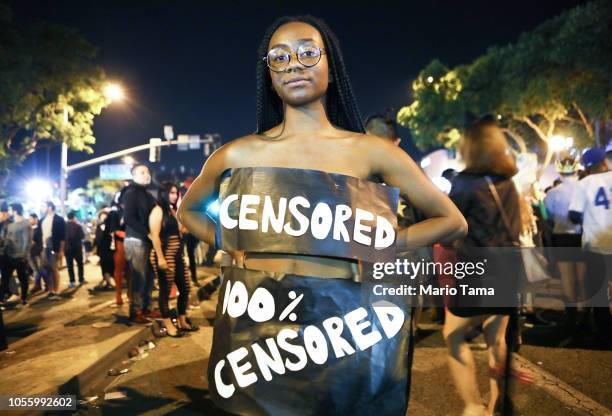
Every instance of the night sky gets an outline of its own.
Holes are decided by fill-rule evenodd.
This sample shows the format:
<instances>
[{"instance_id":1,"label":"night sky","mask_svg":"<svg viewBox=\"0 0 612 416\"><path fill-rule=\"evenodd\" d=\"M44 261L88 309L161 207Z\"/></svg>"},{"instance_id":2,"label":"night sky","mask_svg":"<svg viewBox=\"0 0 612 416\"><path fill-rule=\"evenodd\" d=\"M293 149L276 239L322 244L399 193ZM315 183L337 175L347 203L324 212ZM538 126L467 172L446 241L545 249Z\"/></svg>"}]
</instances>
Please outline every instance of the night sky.
<instances>
[{"instance_id":1,"label":"night sky","mask_svg":"<svg viewBox=\"0 0 612 416\"><path fill-rule=\"evenodd\" d=\"M352 1L301 2L111 1L49 1L9 0L17 21L27 25L43 20L74 28L98 49L98 62L106 71L110 79L118 81L128 90L129 102L108 107L95 119L94 132L97 139L94 157L146 142L152 137L163 137L162 125L172 124L175 133L200 134L218 132L227 141L255 130L255 78L256 50L266 27L280 15L311 14L323 18L339 38L362 116L390 107L397 109L410 103L410 82L428 62L436 58L450 66L469 62L492 46L514 42L521 32L532 29L543 21L581 2L564 0L493 2L416 2ZM164 148L161 165L200 169L204 159L201 151L180 152ZM45 174L47 152L39 149L23 166L19 176L26 177ZM69 181L72 187L83 186L88 178L97 176L98 167L72 172ZM59 145L50 151L51 175L59 176ZM401 129L402 146L417 158L421 155L410 143L408 130ZM69 152L69 164L90 158L84 154ZM137 154L138 160L147 160L147 153Z\"/></svg>"}]
</instances>

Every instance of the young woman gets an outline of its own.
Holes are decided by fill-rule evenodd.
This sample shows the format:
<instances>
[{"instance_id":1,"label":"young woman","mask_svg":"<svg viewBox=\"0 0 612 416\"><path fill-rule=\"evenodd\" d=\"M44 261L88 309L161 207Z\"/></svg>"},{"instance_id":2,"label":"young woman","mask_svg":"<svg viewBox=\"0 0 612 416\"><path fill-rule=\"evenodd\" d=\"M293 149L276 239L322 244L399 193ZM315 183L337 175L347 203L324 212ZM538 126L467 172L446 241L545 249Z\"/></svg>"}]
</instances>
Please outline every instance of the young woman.
<instances>
[{"instance_id":1,"label":"young woman","mask_svg":"<svg viewBox=\"0 0 612 416\"><path fill-rule=\"evenodd\" d=\"M176 209L179 198L178 188L174 183L164 182L161 186L159 193L158 203L149 215L150 238L153 244L150 256L150 260L159 285L159 306L162 318L168 335L172 337L183 335L174 325L171 318L169 307L169 299L172 286L175 282L180 293L177 300L178 324L183 331L193 331L199 329L194 325L192 325L187 317L187 311L190 287L189 269L183 260L183 242L181 236L180 225L176 217Z\"/></svg>"},{"instance_id":2,"label":"young woman","mask_svg":"<svg viewBox=\"0 0 612 416\"><path fill-rule=\"evenodd\" d=\"M484 253L483 247L510 247L518 243L521 230L521 220L519 198L512 178L518 172L504 135L493 119L484 118L474 122L466 129L459 150L467 167L453 181L450 197L465 216L470 229L458 253L459 261L470 261L471 256L478 257ZM513 311L511 307L486 308L475 306L478 302L473 299L459 297L446 312L443 334L449 350L449 365L456 386L465 404L463 415L488 415L493 413L498 401L507 348L505 338L509 315ZM487 409L483 404L476 379L474 359L466 340L468 330L482 324L489 357L491 396ZM507 262L494 264L489 260L484 278L491 283L516 279L520 269L512 270L511 266L518 266ZM497 193L504 211L502 212L493 192ZM510 221L507 225L504 216Z\"/></svg>"},{"instance_id":3,"label":"young woman","mask_svg":"<svg viewBox=\"0 0 612 416\"><path fill-rule=\"evenodd\" d=\"M369 198L372 204L386 209L395 217L394 208L366 190L395 187L428 216L427 220L411 226L396 235L397 250L461 238L466 230L465 220L449 199L435 188L406 153L387 140L365 134L337 39L322 20L306 17L281 17L268 28L260 46L257 64L257 131L232 141L211 155L187 193L179 209L179 219L198 238L210 244L216 244L215 224L205 213L206 205L216 199L224 174L231 173L230 185L244 190L243 197L258 186L271 192L281 189L294 193L323 191L332 196L346 191L342 183L354 183L357 190L351 196ZM297 293L305 294L297 314L284 320L278 317L260 324L241 318L228 317L219 304L209 371L212 397L219 406L237 414L371 414L396 414L406 409L406 338L380 343L387 349L372 348L356 351L332 364L307 365L299 371L291 365L295 356L284 362L288 368L276 368L285 374L272 376L264 369L259 375L265 379L252 384L253 376L246 383L235 363L226 364L225 353L230 361L238 354L270 337L307 332L307 325L330 316L344 316L350 305L361 305L360 284L353 282L357 260L313 244L309 253L301 244L308 238L282 235L269 247L238 233L240 248L231 252L237 267L223 268L224 286L219 299L223 299L229 283L273 291L278 302ZM220 241L222 250L232 245L221 229ZM369 182L369 178L380 178L388 187Z\"/></svg>"},{"instance_id":4,"label":"young woman","mask_svg":"<svg viewBox=\"0 0 612 416\"><path fill-rule=\"evenodd\" d=\"M112 239L112 235L107 228L106 220L109 213L103 210L99 212L97 220L94 243L95 250L100 259L100 264L102 275L102 281L99 286L101 289L110 290L114 289L111 283L111 279L114 273L114 250L111 249Z\"/></svg>"}]
</instances>

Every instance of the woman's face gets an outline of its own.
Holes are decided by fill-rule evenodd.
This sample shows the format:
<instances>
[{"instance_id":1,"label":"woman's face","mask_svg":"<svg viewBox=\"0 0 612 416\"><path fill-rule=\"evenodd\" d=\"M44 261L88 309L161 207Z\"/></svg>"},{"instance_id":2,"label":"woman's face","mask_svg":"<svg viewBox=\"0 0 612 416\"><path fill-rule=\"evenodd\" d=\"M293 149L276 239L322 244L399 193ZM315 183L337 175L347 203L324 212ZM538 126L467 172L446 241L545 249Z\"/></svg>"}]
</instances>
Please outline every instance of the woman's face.
<instances>
[{"instance_id":1,"label":"woman's face","mask_svg":"<svg viewBox=\"0 0 612 416\"><path fill-rule=\"evenodd\" d=\"M178 197L178 190L176 187L172 187L168 195L169 202L173 205L177 203Z\"/></svg>"},{"instance_id":2,"label":"woman's face","mask_svg":"<svg viewBox=\"0 0 612 416\"><path fill-rule=\"evenodd\" d=\"M316 45L321 49L326 49L319 31L309 24L301 22L292 22L280 26L274 33L268 45L268 52L278 47L291 51L291 57L288 65L284 71L280 72L269 70L274 89L283 102L293 106L304 105L319 99L324 96L328 86L329 74L327 54L323 53L320 60L316 65L308 67L299 62L296 56L296 52L300 46Z\"/></svg>"}]
</instances>

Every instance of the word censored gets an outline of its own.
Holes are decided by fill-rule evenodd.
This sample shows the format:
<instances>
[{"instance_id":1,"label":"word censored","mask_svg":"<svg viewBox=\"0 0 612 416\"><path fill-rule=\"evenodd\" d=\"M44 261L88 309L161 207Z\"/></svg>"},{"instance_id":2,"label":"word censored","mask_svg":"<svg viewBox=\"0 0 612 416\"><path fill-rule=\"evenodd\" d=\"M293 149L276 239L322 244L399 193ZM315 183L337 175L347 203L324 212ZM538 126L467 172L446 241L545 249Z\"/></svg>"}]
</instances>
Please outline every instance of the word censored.
<instances>
[{"instance_id":1,"label":"word censored","mask_svg":"<svg viewBox=\"0 0 612 416\"><path fill-rule=\"evenodd\" d=\"M375 215L370 211L358 208L352 209L349 205L341 204L331 206L324 202L319 202L311 208L311 202L303 196L296 196L289 199L281 196L276 202L269 196L262 197L258 195L244 194L230 194L225 197L220 205L219 215L222 226L227 229L254 230L259 230L264 233L272 232L278 234L284 233L291 236L298 237L310 232L315 239L323 240L331 236L333 240L348 242L353 241L368 246L373 246L377 249L383 249L391 246L395 240L395 231L393 225L383 216ZM237 218L232 218L229 211L237 213Z\"/></svg>"},{"instance_id":2,"label":"word censored","mask_svg":"<svg viewBox=\"0 0 612 416\"><path fill-rule=\"evenodd\" d=\"M372 305L373 314L369 314L366 308L360 307L349 312L342 316L333 316L323 320L320 327L313 324L296 330L284 327L275 337L270 337L254 343L247 347L242 347L230 352L214 365L214 386L221 397L230 398L238 388L245 388L257 382L261 376L266 381L272 380L274 374L282 375L288 371L295 372L304 369L309 362L322 366L332 357L341 358L355 354L356 350L364 351L383 340L383 334L388 339L394 337L404 325L405 317L403 310L391 302L379 301ZM381 331L373 327L370 318L376 315ZM227 364L229 371L223 371ZM347 331L351 336L346 336Z\"/></svg>"}]
</instances>

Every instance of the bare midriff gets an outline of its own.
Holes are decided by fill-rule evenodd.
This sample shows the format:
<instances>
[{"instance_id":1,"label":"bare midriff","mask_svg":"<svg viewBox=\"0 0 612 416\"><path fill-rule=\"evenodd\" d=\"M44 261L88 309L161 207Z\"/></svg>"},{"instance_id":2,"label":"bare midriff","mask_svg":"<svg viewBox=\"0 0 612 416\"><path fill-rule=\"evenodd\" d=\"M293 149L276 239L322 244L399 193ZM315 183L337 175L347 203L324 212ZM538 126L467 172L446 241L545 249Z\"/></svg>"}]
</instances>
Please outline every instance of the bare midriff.
<instances>
[{"instance_id":1,"label":"bare midriff","mask_svg":"<svg viewBox=\"0 0 612 416\"><path fill-rule=\"evenodd\" d=\"M353 278L356 260L311 256L295 254L274 253L242 252L236 252L230 253L234 259L237 266L249 269L308 276L349 279Z\"/></svg>"}]
</instances>

